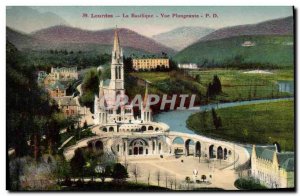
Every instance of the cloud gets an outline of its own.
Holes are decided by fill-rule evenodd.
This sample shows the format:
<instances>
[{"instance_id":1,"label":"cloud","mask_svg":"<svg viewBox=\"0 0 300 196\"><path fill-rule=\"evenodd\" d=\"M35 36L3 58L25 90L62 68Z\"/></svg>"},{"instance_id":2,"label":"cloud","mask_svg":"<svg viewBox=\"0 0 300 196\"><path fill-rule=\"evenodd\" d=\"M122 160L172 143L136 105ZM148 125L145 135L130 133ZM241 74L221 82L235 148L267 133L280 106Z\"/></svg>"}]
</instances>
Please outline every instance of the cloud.
<instances>
[{"instance_id":1,"label":"cloud","mask_svg":"<svg viewBox=\"0 0 300 196\"><path fill-rule=\"evenodd\" d=\"M30 7L12 6L6 8L6 17L7 15L6 21L6 25L17 30L28 33L44 28L46 28L50 26L59 25L68 25L68 23L61 17L51 12L45 12L43 13L36 10Z\"/></svg>"}]
</instances>

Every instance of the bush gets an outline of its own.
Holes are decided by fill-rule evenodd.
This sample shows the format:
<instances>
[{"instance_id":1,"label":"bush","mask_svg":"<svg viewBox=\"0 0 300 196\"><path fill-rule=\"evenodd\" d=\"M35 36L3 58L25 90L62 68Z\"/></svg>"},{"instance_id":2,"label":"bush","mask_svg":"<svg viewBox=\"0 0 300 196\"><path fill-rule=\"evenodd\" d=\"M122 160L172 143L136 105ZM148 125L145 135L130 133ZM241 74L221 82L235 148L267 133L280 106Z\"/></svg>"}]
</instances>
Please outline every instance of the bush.
<instances>
[{"instance_id":1,"label":"bush","mask_svg":"<svg viewBox=\"0 0 300 196\"><path fill-rule=\"evenodd\" d=\"M121 182L125 181L126 178L128 178L128 174L127 170L122 164L118 163L116 163L113 168L112 175L112 179L113 177L114 181Z\"/></svg>"},{"instance_id":2,"label":"bush","mask_svg":"<svg viewBox=\"0 0 300 196\"><path fill-rule=\"evenodd\" d=\"M268 188L261 184L260 184L258 180L256 180L253 178L239 178L241 179L237 179L234 184L238 189L245 190L255 190L266 189Z\"/></svg>"}]
</instances>

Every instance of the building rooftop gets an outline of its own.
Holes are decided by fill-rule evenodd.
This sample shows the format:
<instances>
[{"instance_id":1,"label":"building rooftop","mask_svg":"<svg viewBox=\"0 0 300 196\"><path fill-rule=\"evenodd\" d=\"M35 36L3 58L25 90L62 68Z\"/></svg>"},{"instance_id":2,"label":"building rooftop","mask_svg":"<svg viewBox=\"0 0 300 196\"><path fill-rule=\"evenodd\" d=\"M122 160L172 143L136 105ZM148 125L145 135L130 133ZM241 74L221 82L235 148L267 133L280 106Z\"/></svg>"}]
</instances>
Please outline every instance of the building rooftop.
<instances>
[{"instance_id":1,"label":"building rooftop","mask_svg":"<svg viewBox=\"0 0 300 196\"><path fill-rule=\"evenodd\" d=\"M54 83L49 85L48 88L52 90L60 89L61 90L66 90L67 89L66 85L59 81L57 81Z\"/></svg>"},{"instance_id":2,"label":"building rooftop","mask_svg":"<svg viewBox=\"0 0 300 196\"><path fill-rule=\"evenodd\" d=\"M75 66L73 67L61 67L53 68L52 67L51 72L61 72L68 71L77 72L77 67Z\"/></svg>"},{"instance_id":3,"label":"building rooftop","mask_svg":"<svg viewBox=\"0 0 300 196\"><path fill-rule=\"evenodd\" d=\"M133 60L140 59L168 59L168 57L166 56L133 56L132 58Z\"/></svg>"},{"instance_id":4,"label":"building rooftop","mask_svg":"<svg viewBox=\"0 0 300 196\"><path fill-rule=\"evenodd\" d=\"M276 147L274 146L255 146L255 148L256 156L262 158L269 160L271 160L273 159L273 154L275 150L276 152ZM271 155L271 159L270 158Z\"/></svg>"},{"instance_id":5,"label":"building rooftop","mask_svg":"<svg viewBox=\"0 0 300 196\"><path fill-rule=\"evenodd\" d=\"M294 152L277 152L276 147L274 146L255 146L255 148L256 156L262 159L268 160L272 162L273 160L274 153L276 153L277 158L279 166L287 171L294 171Z\"/></svg>"},{"instance_id":6,"label":"building rooftop","mask_svg":"<svg viewBox=\"0 0 300 196\"><path fill-rule=\"evenodd\" d=\"M277 157L280 167L286 170L287 171L294 171L294 152L287 152L283 153L277 153Z\"/></svg>"},{"instance_id":7,"label":"building rooftop","mask_svg":"<svg viewBox=\"0 0 300 196\"><path fill-rule=\"evenodd\" d=\"M65 96L63 97L55 97L54 100L61 106L77 106L76 101L72 96Z\"/></svg>"}]
</instances>

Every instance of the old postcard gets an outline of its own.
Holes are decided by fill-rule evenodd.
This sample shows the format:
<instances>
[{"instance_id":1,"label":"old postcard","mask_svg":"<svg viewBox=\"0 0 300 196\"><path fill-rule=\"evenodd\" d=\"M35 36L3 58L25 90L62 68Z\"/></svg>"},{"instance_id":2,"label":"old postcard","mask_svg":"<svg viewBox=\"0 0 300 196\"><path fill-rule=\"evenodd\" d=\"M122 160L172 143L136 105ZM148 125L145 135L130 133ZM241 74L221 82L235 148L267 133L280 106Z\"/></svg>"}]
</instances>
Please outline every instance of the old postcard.
<instances>
[{"instance_id":1,"label":"old postcard","mask_svg":"<svg viewBox=\"0 0 300 196\"><path fill-rule=\"evenodd\" d=\"M6 101L7 189L11 191L97 191L124 192L231 191L245 190L250 191L295 191L295 105L294 101L295 61L294 8L289 6L266 7L252 6L237 7L163 6L121 7L95 6L6 6Z\"/></svg>"}]
</instances>

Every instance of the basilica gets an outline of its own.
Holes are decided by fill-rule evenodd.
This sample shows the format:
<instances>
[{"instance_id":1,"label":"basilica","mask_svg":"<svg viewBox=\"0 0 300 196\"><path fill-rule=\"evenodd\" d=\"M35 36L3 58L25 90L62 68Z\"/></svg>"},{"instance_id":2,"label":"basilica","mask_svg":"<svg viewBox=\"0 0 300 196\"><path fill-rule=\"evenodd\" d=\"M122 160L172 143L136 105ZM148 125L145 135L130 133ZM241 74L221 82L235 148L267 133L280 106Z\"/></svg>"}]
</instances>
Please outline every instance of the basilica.
<instances>
[{"instance_id":1,"label":"basilica","mask_svg":"<svg viewBox=\"0 0 300 196\"><path fill-rule=\"evenodd\" d=\"M124 73L123 54L118 35L118 31L116 29L114 36L111 67L111 78L105 81L101 80L99 87L99 95L95 96L94 107L94 124L98 126L100 133L106 133L115 135L111 149L113 149L115 153L121 156L124 155L151 155L159 154L166 150L167 146L164 135L169 131L169 126L163 123L152 122L152 112L150 107L147 103L148 91L146 84L145 94L140 106L140 116L135 117L133 110L133 105L126 103L121 104L123 99L121 98L125 96L124 81ZM119 102L115 100L120 100Z\"/></svg>"}]
</instances>

